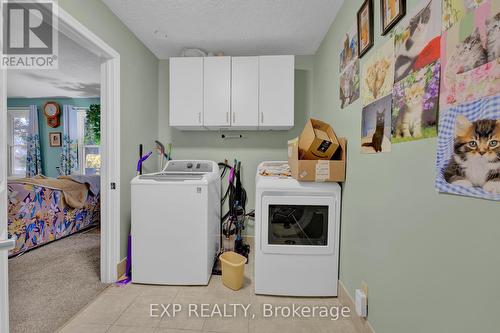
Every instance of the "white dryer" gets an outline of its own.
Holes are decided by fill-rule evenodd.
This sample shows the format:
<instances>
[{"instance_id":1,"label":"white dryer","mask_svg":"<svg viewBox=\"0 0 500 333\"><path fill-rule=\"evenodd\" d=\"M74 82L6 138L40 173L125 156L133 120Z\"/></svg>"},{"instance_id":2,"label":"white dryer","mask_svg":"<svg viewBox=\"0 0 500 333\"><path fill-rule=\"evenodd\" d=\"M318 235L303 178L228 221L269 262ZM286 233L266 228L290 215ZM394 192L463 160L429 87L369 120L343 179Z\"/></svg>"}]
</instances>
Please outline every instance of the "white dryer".
<instances>
[{"instance_id":1,"label":"white dryer","mask_svg":"<svg viewBox=\"0 0 500 333\"><path fill-rule=\"evenodd\" d=\"M220 180L218 164L212 161L179 160L169 161L162 172L137 176L131 182L131 226L132 248L132 282L150 284L181 285L208 285L215 259L220 248Z\"/></svg>"},{"instance_id":2,"label":"white dryer","mask_svg":"<svg viewBox=\"0 0 500 333\"><path fill-rule=\"evenodd\" d=\"M256 181L255 237L255 294L295 296L337 296L337 290L339 259L339 243L341 188L337 183L300 182L290 177L261 176L257 170ZM267 163L281 163L279 162L263 162L258 169Z\"/></svg>"}]
</instances>

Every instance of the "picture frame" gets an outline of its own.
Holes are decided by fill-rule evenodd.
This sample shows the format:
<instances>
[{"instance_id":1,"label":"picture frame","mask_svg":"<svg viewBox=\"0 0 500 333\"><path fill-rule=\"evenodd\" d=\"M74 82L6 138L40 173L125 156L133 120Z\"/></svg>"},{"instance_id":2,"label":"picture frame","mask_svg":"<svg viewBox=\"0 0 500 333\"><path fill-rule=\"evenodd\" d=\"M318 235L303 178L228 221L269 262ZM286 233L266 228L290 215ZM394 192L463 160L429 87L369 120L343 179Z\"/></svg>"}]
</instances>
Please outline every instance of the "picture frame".
<instances>
[{"instance_id":1,"label":"picture frame","mask_svg":"<svg viewBox=\"0 0 500 333\"><path fill-rule=\"evenodd\" d=\"M373 0L365 0L360 8L357 13L358 47L358 57L360 58L373 46L374 42L374 33L373 31L374 27L373 4Z\"/></svg>"},{"instance_id":2,"label":"picture frame","mask_svg":"<svg viewBox=\"0 0 500 333\"><path fill-rule=\"evenodd\" d=\"M381 26L382 36L386 35L406 14L406 0L380 0L380 8ZM389 5L391 13L387 13L387 6Z\"/></svg>"},{"instance_id":3,"label":"picture frame","mask_svg":"<svg viewBox=\"0 0 500 333\"><path fill-rule=\"evenodd\" d=\"M49 135L49 143L50 147L62 147L62 136L61 132L50 132Z\"/></svg>"}]
</instances>

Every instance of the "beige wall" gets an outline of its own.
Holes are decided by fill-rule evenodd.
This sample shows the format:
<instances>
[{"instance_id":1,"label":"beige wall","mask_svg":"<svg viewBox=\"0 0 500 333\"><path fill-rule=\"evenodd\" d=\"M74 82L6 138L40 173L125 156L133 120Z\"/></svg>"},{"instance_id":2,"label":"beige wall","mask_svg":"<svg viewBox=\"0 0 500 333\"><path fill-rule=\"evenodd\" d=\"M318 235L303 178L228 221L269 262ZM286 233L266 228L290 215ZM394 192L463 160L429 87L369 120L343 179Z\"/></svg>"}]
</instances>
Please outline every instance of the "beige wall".
<instances>
[{"instance_id":1,"label":"beige wall","mask_svg":"<svg viewBox=\"0 0 500 333\"><path fill-rule=\"evenodd\" d=\"M393 145L392 153L373 155L359 154L361 123L361 104L359 100L341 111L338 96L338 80L339 53L344 35L355 21L362 0L345 2L316 55L314 63L314 91L312 116L330 122L339 135L348 137L347 180L343 188L340 276L352 296L363 280L369 285L369 321L378 333L483 332L499 332L498 317L500 309L500 270L498 255L500 251L500 203L436 193L434 188L436 139ZM375 33L375 44L371 52L381 46L386 38L380 36L379 1L374 1ZM408 0L409 11L420 1ZM361 60L361 65L370 56L370 52Z\"/></svg>"},{"instance_id":2,"label":"beige wall","mask_svg":"<svg viewBox=\"0 0 500 333\"><path fill-rule=\"evenodd\" d=\"M121 182L120 186L121 208L121 258L126 256L127 237L130 229L130 181L135 174L138 151L138 146L141 142L146 145L146 149L151 149L158 132L158 60L112 12L99 0L59 0L60 6L116 50L120 54L121 64L121 108L120 112L121 118L121 137L120 141L121 149Z\"/></svg>"}]
</instances>

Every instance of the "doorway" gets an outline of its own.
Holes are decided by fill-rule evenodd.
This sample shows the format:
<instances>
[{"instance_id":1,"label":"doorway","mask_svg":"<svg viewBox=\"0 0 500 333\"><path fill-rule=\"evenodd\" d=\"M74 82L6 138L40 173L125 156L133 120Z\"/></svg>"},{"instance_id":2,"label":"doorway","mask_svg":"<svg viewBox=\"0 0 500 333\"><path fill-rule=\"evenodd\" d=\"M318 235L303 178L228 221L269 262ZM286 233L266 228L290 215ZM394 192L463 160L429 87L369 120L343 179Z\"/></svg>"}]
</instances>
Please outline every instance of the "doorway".
<instances>
[{"instance_id":1,"label":"doorway","mask_svg":"<svg viewBox=\"0 0 500 333\"><path fill-rule=\"evenodd\" d=\"M101 175L101 214L100 281L106 283L117 281L117 266L120 260L119 254L120 238L120 131L120 55L103 41L62 9L58 8L57 12L59 32L97 56L101 59L100 69L101 107L101 156L102 166L100 171ZM7 124L7 74L6 70L0 70L0 108L1 114L0 130L2 141L0 149L0 241L7 239L7 215L8 203L7 172L8 168L7 157ZM8 332L8 280L7 276L8 268L7 251L0 249L0 332Z\"/></svg>"}]
</instances>

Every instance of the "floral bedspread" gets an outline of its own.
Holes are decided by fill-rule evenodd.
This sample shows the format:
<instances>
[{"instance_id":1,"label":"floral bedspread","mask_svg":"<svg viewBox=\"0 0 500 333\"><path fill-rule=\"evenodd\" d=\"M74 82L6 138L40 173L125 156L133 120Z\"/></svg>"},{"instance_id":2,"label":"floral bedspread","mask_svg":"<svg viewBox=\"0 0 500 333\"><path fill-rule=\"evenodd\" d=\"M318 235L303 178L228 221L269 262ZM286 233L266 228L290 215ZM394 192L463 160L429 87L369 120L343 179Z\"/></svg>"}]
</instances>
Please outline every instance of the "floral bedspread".
<instances>
[{"instance_id":1,"label":"floral bedspread","mask_svg":"<svg viewBox=\"0 0 500 333\"><path fill-rule=\"evenodd\" d=\"M9 256L13 256L25 251L69 235L86 228L93 224L100 222L100 195L94 196L89 193L85 206L81 209L73 209L64 204L63 195L61 191L43 187L25 184L13 184L8 185L9 202L8 217L8 237L16 240L15 248L9 251Z\"/></svg>"}]
</instances>

